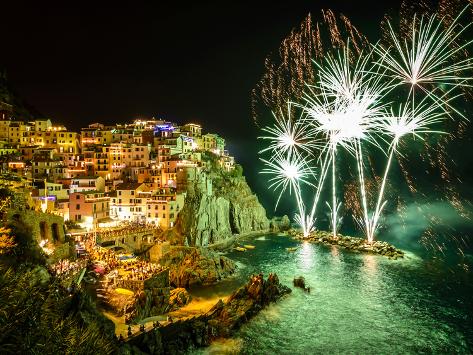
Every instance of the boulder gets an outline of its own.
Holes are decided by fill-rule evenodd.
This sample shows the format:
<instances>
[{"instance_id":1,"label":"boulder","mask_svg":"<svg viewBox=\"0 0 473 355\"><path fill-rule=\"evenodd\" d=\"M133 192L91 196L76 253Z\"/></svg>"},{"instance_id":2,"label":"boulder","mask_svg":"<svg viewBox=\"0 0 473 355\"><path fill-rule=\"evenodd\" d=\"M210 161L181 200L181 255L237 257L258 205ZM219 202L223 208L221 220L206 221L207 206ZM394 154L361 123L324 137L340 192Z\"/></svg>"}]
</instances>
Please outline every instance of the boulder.
<instances>
[{"instance_id":1,"label":"boulder","mask_svg":"<svg viewBox=\"0 0 473 355\"><path fill-rule=\"evenodd\" d=\"M159 261L161 265L169 268L170 284L176 287L190 287L196 285L211 285L233 274L236 269L236 265L232 260L213 251L208 249L192 247L179 247L175 246L170 249Z\"/></svg>"},{"instance_id":2,"label":"boulder","mask_svg":"<svg viewBox=\"0 0 473 355\"><path fill-rule=\"evenodd\" d=\"M305 284L305 280L303 276L298 277L294 278L293 283L294 286L297 287L304 289L305 289L306 285Z\"/></svg>"},{"instance_id":3,"label":"boulder","mask_svg":"<svg viewBox=\"0 0 473 355\"><path fill-rule=\"evenodd\" d=\"M270 230L273 232L284 232L289 231L291 226L289 216L285 215L281 217L273 217L270 222Z\"/></svg>"},{"instance_id":4,"label":"boulder","mask_svg":"<svg viewBox=\"0 0 473 355\"><path fill-rule=\"evenodd\" d=\"M171 290L169 299L170 311L172 311L184 306L188 304L192 299L191 295L189 294L185 288L177 288L172 290Z\"/></svg>"},{"instance_id":5,"label":"boulder","mask_svg":"<svg viewBox=\"0 0 473 355\"><path fill-rule=\"evenodd\" d=\"M289 288L279 283L278 277L271 273L266 281L261 274L251 277L248 283L235 291L226 302L220 300L205 314L183 320L179 320L145 333L139 334L128 341L126 345L127 350L137 346L143 353L164 354L171 354L186 353L190 348L208 346L214 339L231 336L238 328L267 305L276 301L283 296L291 292Z\"/></svg>"}]
</instances>

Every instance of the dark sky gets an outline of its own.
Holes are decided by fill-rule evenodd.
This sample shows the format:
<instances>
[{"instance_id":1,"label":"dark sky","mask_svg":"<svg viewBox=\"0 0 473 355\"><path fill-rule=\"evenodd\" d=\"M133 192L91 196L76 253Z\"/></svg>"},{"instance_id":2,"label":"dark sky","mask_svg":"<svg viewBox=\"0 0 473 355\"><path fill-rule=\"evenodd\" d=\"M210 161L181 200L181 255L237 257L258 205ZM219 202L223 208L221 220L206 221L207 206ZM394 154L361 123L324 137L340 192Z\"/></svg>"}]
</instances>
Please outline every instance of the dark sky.
<instances>
[{"instance_id":1,"label":"dark sky","mask_svg":"<svg viewBox=\"0 0 473 355\"><path fill-rule=\"evenodd\" d=\"M23 2L11 1L0 8L0 65L6 67L9 80L21 97L44 115L75 130L92 122L124 122L140 116L156 116L182 123L189 121L200 123L208 130L217 132L227 138L230 149L243 164L251 180L256 176L252 170L256 154L249 149L257 134L250 115L250 93L263 71L264 58L272 51L276 51L282 39L310 12L317 17L323 7L346 14L358 28L365 32L373 31L378 25L385 11L398 5L387 5L387 1L377 1L375 5L367 1L315 1L240 1L194 2L190 5L167 1L129 1L126 6L119 3L64 1L57 4L47 1Z\"/></svg>"}]
</instances>

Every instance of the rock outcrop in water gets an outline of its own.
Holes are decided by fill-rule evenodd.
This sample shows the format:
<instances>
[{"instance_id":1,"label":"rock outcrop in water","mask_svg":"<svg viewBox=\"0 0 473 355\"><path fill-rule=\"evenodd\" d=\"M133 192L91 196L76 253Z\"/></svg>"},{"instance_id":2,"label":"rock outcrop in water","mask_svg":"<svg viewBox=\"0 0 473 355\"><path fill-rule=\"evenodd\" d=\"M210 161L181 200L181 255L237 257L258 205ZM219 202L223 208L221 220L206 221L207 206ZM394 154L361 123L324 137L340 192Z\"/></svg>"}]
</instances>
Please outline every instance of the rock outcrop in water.
<instances>
[{"instance_id":1,"label":"rock outcrop in water","mask_svg":"<svg viewBox=\"0 0 473 355\"><path fill-rule=\"evenodd\" d=\"M337 245L348 250L358 252L362 252L382 255L394 260L405 256L403 251L384 241L375 241L369 244L365 239L340 235L335 239L330 232L322 231L318 231L312 232L309 236L305 237L301 233L294 230L289 231L289 233L292 237L298 240L324 244L327 245Z\"/></svg>"},{"instance_id":2,"label":"rock outcrop in water","mask_svg":"<svg viewBox=\"0 0 473 355\"><path fill-rule=\"evenodd\" d=\"M269 231L270 222L266 216L266 212L256 196L251 190L243 176L237 176L217 170L201 174L199 178L187 187L187 195L184 206L178 216L175 228L167 234L167 239L172 241L176 244L192 246L205 246L222 242L237 234L242 234Z\"/></svg>"},{"instance_id":3,"label":"rock outcrop in water","mask_svg":"<svg viewBox=\"0 0 473 355\"><path fill-rule=\"evenodd\" d=\"M208 346L215 339L229 336L249 319L270 303L276 301L283 296L291 292L289 288L279 283L277 275L271 273L266 281L261 274L251 277L248 283L234 292L226 302L220 301L205 314L181 321L174 322L162 327L156 328L148 332L139 334L131 338L121 350L121 354L134 354L142 352L152 354L180 354L192 347L199 347Z\"/></svg>"},{"instance_id":4,"label":"rock outcrop in water","mask_svg":"<svg viewBox=\"0 0 473 355\"><path fill-rule=\"evenodd\" d=\"M233 274L236 269L236 265L232 260L213 251L205 248L191 247L176 247L171 248L159 261L161 265L169 268L170 284L176 287L187 287L195 285L211 285Z\"/></svg>"},{"instance_id":5,"label":"rock outcrop in water","mask_svg":"<svg viewBox=\"0 0 473 355\"><path fill-rule=\"evenodd\" d=\"M270 228L271 232L283 232L288 231L291 227L291 223L289 217L285 215L281 217L273 217L270 222Z\"/></svg>"}]
</instances>

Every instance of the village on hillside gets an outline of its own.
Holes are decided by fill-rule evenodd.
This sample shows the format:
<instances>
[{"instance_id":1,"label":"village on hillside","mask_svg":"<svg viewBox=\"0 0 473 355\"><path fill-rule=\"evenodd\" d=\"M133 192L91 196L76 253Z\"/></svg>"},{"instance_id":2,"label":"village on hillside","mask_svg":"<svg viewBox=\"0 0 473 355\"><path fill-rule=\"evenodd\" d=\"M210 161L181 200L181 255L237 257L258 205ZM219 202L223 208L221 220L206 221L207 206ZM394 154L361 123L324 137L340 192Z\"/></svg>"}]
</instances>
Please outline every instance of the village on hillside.
<instances>
[{"instance_id":1,"label":"village on hillside","mask_svg":"<svg viewBox=\"0 0 473 355\"><path fill-rule=\"evenodd\" d=\"M118 226L124 222L155 226L165 230L174 225L178 212L182 209L188 183L199 178L199 174L206 164L203 154L212 155L224 171L231 171L234 167L234 159L225 148L225 139L214 133L203 133L201 125L190 123L181 125L157 119L137 120L129 124L118 124L111 126L95 123L81 129L80 133L71 131L64 126L52 123L50 119L37 119L31 122L22 122L12 118L7 104L2 103L0 107L0 154L2 178L8 180L19 180L30 193L34 208L63 217L64 221L88 232ZM48 231L44 231L41 239L47 239Z\"/></svg>"}]
</instances>

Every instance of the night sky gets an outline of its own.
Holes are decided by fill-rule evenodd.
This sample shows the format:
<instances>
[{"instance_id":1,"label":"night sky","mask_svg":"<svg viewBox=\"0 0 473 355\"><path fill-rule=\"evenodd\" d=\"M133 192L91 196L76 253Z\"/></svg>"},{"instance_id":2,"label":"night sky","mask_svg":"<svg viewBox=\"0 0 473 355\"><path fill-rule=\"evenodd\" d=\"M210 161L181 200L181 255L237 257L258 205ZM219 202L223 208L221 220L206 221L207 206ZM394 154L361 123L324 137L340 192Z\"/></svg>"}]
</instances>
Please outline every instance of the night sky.
<instances>
[{"instance_id":1,"label":"night sky","mask_svg":"<svg viewBox=\"0 0 473 355\"><path fill-rule=\"evenodd\" d=\"M22 98L45 116L76 130L93 122L126 122L138 117L158 117L181 123L192 121L203 125L206 131L214 131L226 137L230 151L243 165L250 182L257 184L256 155L253 147L258 132L250 116L250 92L263 72L264 59L271 52L277 51L280 42L310 12L318 19L321 8L330 8L349 17L354 25L369 35L376 34L379 23L385 11L398 7L379 0L375 5L367 1L341 1L297 1L277 2L271 1L195 2L189 5L160 2L160 5L134 1L125 6L114 3L90 2L70 3L35 2L31 4L10 1L8 5L3 4L0 15L1 43L0 67L5 67L11 84Z\"/></svg>"}]
</instances>

